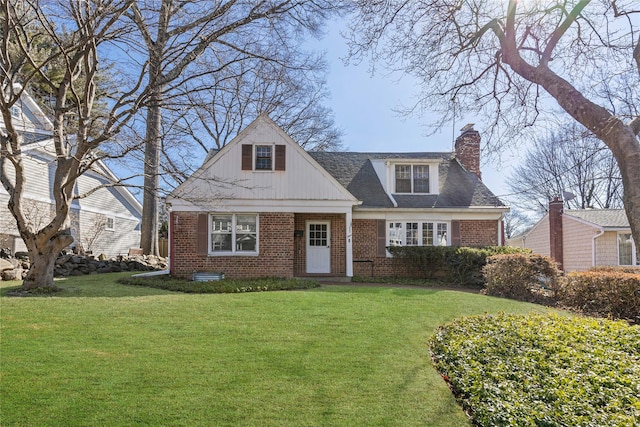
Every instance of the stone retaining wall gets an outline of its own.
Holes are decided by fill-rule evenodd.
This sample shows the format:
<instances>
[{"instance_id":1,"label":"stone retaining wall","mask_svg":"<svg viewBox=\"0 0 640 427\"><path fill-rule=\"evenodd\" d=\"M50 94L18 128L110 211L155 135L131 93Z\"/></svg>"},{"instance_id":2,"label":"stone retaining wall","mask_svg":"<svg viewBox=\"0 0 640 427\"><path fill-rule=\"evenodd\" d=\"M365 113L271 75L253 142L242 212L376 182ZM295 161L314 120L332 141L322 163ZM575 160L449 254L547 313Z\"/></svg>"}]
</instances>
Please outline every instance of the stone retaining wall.
<instances>
[{"instance_id":1,"label":"stone retaining wall","mask_svg":"<svg viewBox=\"0 0 640 427\"><path fill-rule=\"evenodd\" d=\"M88 274L104 273L128 271L152 271L168 269L167 259L161 257L146 255L118 256L114 258L107 258L102 255L98 257L90 256L82 256L74 254L67 254L59 256L56 262L54 273L54 277L61 277L76 276ZM0 280L23 280L29 269L30 265L29 258L20 253L16 253L17 257L9 256L4 251L0 253Z\"/></svg>"}]
</instances>

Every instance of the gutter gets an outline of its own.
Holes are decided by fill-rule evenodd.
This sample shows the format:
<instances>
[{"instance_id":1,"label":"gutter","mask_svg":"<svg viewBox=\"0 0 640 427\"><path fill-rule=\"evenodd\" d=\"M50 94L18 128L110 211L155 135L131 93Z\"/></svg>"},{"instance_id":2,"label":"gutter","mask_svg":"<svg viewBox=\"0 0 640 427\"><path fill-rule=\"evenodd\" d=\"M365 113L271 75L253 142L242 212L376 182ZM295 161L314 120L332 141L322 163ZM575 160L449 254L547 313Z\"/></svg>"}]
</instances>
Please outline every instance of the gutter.
<instances>
[{"instance_id":1,"label":"gutter","mask_svg":"<svg viewBox=\"0 0 640 427\"><path fill-rule=\"evenodd\" d=\"M596 239L604 234L605 232L604 228L600 228L599 233L592 237L592 267L596 267Z\"/></svg>"}]
</instances>

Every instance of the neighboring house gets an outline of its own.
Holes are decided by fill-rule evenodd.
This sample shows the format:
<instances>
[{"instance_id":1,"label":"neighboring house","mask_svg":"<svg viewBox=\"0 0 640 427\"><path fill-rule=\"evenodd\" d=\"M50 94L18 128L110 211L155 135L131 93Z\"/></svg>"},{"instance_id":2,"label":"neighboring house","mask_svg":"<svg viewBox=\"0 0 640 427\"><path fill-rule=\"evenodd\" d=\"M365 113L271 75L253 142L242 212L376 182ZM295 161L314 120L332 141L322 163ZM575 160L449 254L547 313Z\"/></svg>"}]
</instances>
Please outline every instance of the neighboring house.
<instances>
[{"instance_id":1,"label":"neighboring house","mask_svg":"<svg viewBox=\"0 0 640 427\"><path fill-rule=\"evenodd\" d=\"M629 223L625 211L621 209L573 209L563 210L563 200L556 198L549 203L549 212L528 231L521 235L508 240L508 244L512 246L531 249L535 253L552 257L564 271L581 271L597 266L639 265L638 254L632 237Z\"/></svg>"},{"instance_id":2,"label":"neighboring house","mask_svg":"<svg viewBox=\"0 0 640 427\"><path fill-rule=\"evenodd\" d=\"M139 247L140 237L141 205L125 187L108 187L118 180L102 161L97 161L91 170L82 175L77 182L75 194L81 195L100 186L106 186L83 198L73 200L71 207L72 234L75 240L73 246L80 244L86 250L91 250L95 255L103 253L108 256L127 254L130 247ZM25 93L21 99L20 105L16 105L11 109L14 122L23 133L24 141L22 149L26 180L22 203L25 216L37 227L41 227L51 219L55 204L52 193L53 178L56 165L52 134L53 125L33 99ZM27 250L19 234L15 221L7 206L9 196L4 187L0 185L0 247L10 249L14 252ZM0 128L4 128L4 124L0 116ZM9 163L8 168L11 172L12 168Z\"/></svg>"},{"instance_id":3,"label":"neighboring house","mask_svg":"<svg viewBox=\"0 0 640 427\"><path fill-rule=\"evenodd\" d=\"M509 210L481 181L479 166L480 134L468 125L456 143L456 153L392 153L306 152L270 119L263 114L223 148L208 158L199 169L166 199L170 210L169 252L171 275L188 278L195 272L222 272L228 277L358 276L404 274L385 248L391 245L503 245L503 214Z\"/></svg>"}]
</instances>

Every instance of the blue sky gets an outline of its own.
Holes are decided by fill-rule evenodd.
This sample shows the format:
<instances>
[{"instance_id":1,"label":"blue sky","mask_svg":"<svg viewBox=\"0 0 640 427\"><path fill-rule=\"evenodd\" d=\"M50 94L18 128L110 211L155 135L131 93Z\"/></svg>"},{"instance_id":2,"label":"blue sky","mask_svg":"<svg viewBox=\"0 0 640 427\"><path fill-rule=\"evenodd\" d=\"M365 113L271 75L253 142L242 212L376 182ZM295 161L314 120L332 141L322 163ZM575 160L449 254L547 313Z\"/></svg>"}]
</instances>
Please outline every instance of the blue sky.
<instances>
[{"instance_id":1,"label":"blue sky","mask_svg":"<svg viewBox=\"0 0 640 427\"><path fill-rule=\"evenodd\" d=\"M386 76L383 70L371 76L366 62L357 66L351 65L345 66L342 59L347 53L346 43L339 34L341 23L335 23L328 28L326 35L317 45L326 52L326 58L329 64L328 88L332 96L327 105L333 110L336 126L344 131L343 142L346 150L376 152L451 151L453 138L459 134L459 129L468 123L476 123L476 129L482 131L482 117L468 117L456 123L454 128L453 123L430 136L424 126L428 124L429 116L400 117L393 109L398 106L411 104L417 83L406 75L399 82L396 77ZM482 161L483 182L498 196L509 193L504 182L509 173L508 167L492 164ZM513 164L512 160L506 164Z\"/></svg>"}]
</instances>

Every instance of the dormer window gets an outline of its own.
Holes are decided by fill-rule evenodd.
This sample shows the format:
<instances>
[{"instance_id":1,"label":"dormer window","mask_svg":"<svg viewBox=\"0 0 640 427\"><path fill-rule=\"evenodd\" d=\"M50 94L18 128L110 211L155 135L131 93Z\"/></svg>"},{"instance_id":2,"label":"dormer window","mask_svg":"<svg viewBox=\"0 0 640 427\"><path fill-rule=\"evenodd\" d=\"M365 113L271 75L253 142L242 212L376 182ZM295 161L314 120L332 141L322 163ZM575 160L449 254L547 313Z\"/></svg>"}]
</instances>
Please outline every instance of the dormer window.
<instances>
[{"instance_id":1,"label":"dormer window","mask_svg":"<svg viewBox=\"0 0 640 427\"><path fill-rule=\"evenodd\" d=\"M399 165L395 165L395 193L430 193L429 180L429 165L407 165L401 164Z\"/></svg>"},{"instance_id":2,"label":"dormer window","mask_svg":"<svg viewBox=\"0 0 640 427\"><path fill-rule=\"evenodd\" d=\"M242 155L241 169L247 171L284 171L286 163L286 145L262 144L242 144Z\"/></svg>"}]
</instances>

